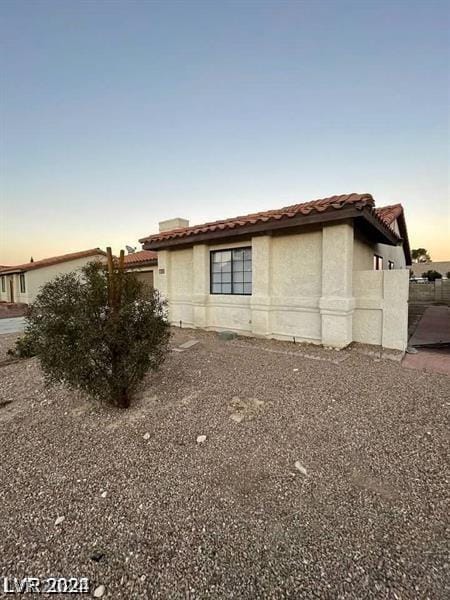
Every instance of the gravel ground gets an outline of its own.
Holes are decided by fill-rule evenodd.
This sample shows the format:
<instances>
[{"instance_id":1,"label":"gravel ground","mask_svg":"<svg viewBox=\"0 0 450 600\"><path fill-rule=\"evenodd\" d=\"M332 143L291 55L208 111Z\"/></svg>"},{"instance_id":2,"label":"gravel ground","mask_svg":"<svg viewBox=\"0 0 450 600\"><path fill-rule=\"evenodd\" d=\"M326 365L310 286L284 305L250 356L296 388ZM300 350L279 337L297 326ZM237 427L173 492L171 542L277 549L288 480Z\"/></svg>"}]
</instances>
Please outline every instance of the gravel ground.
<instances>
[{"instance_id":1,"label":"gravel ground","mask_svg":"<svg viewBox=\"0 0 450 600\"><path fill-rule=\"evenodd\" d=\"M447 515L448 511L447 444L450 380L447 376L406 370L395 362L362 356L353 350L338 352L272 341L248 340L219 341L215 334L176 330L173 340L175 346L195 336L201 342L184 352L172 352L160 372L148 376L132 408L124 412L93 402L60 386L46 388L36 359L0 367L0 406L0 445L0 576L86 576L93 589L104 584L106 599L173 598L347 598L440 599L448 596ZM12 344L15 336L0 336L0 362L5 348ZM201 445L196 441L199 434L208 436ZM55 526L56 517L66 518Z\"/></svg>"}]
</instances>

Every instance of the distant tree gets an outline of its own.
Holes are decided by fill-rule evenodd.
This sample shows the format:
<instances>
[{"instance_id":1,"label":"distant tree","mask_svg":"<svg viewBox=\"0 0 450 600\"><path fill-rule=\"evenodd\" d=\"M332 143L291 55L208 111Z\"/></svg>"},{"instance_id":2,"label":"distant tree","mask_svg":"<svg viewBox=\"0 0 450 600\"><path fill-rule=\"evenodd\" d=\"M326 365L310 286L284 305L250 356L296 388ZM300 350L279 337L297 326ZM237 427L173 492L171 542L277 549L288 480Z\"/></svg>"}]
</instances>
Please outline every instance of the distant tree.
<instances>
[{"instance_id":1,"label":"distant tree","mask_svg":"<svg viewBox=\"0 0 450 600\"><path fill-rule=\"evenodd\" d=\"M450 278L450 272L449 270L446 274L446 276L449 280Z\"/></svg>"},{"instance_id":2,"label":"distant tree","mask_svg":"<svg viewBox=\"0 0 450 600\"><path fill-rule=\"evenodd\" d=\"M438 272L434 270L429 270L423 273L422 272L422 277L429 280L430 281L434 281L437 279L441 279L442 277L441 273Z\"/></svg>"},{"instance_id":3,"label":"distant tree","mask_svg":"<svg viewBox=\"0 0 450 600\"><path fill-rule=\"evenodd\" d=\"M44 285L29 310L25 334L16 349L17 354L38 356L45 375L49 382L62 382L73 388L81 389L98 398L109 401L119 407L129 407L132 394L149 369L157 369L166 356L170 334L164 302L160 300L158 292L140 282L135 275L123 270L123 252L120 264L111 258L108 266L98 262L89 263L79 271L61 275Z\"/></svg>"},{"instance_id":4,"label":"distant tree","mask_svg":"<svg viewBox=\"0 0 450 600\"><path fill-rule=\"evenodd\" d=\"M431 262L431 258L429 253L428 252L425 248L417 248L419 249L414 249L411 251L411 255L414 262L418 263Z\"/></svg>"}]
</instances>

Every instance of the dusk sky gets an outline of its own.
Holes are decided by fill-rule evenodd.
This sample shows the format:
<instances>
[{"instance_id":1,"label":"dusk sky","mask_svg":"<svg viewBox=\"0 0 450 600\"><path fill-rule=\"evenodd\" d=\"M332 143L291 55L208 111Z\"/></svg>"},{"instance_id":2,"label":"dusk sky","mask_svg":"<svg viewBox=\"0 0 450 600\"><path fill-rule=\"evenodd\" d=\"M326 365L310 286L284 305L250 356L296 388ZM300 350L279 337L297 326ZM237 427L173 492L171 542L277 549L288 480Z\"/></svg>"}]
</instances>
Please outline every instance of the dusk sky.
<instances>
[{"instance_id":1,"label":"dusk sky","mask_svg":"<svg viewBox=\"0 0 450 600\"><path fill-rule=\"evenodd\" d=\"M403 203L412 247L427 247L434 260L450 260L449 151L449 3L437 1L213 1L194 2L106 1L2 1L0 5L0 67L1 163L0 264L11 264L98 246L138 246L138 239L157 230L158 220L180 216L193 224L350 192L370 192L378 204Z\"/></svg>"}]
</instances>

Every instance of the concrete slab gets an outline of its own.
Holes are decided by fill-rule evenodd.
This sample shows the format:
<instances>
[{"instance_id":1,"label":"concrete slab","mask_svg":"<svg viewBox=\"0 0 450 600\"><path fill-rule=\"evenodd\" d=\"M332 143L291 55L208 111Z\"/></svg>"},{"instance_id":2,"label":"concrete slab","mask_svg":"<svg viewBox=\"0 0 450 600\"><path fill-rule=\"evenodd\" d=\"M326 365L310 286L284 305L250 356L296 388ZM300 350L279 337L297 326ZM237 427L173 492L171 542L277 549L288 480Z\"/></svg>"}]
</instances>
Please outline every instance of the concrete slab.
<instances>
[{"instance_id":1,"label":"concrete slab","mask_svg":"<svg viewBox=\"0 0 450 600\"><path fill-rule=\"evenodd\" d=\"M237 338L237 334L235 332L229 331L222 331L218 333L219 340L220 339L221 340L228 341Z\"/></svg>"},{"instance_id":2,"label":"concrete slab","mask_svg":"<svg viewBox=\"0 0 450 600\"><path fill-rule=\"evenodd\" d=\"M17 317L15 318L4 318L0 320L0 334L12 333L21 332L24 330L25 324L25 317Z\"/></svg>"},{"instance_id":3,"label":"concrete slab","mask_svg":"<svg viewBox=\"0 0 450 600\"><path fill-rule=\"evenodd\" d=\"M450 307L446 306L431 306L426 309L415 330L409 342L410 346L421 346L450 343Z\"/></svg>"},{"instance_id":4,"label":"concrete slab","mask_svg":"<svg viewBox=\"0 0 450 600\"><path fill-rule=\"evenodd\" d=\"M406 354L402 362L402 367L427 372L439 373L450 376L450 348L437 349L421 348L417 354Z\"/></svg>"},{"instance_id":5,"label":"concrete slab","mask_svg":"<svg viewBox=\"0 0 450 600\"><path fill-rule=\"evenodd\" d=\"M184 349L188 349L195 345L199 343L199 340L188 340L179 346L179 348Z\"/></svg>"}]
</instances>

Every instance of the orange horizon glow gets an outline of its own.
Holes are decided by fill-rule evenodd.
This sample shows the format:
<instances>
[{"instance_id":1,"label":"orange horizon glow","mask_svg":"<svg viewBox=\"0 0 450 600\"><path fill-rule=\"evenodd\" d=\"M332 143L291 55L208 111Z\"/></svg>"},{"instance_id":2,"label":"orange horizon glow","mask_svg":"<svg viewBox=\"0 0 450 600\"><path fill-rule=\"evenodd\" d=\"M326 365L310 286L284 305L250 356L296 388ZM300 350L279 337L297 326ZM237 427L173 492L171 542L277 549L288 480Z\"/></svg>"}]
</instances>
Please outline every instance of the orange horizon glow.
<instances>
[{"instance_id":1,"label":"orange horizon glow","mask_svg":"<svg viewBox=\"0 0 450 600\"><path fill-rule=\"evenodd\" d=\"M51 237L43 241L40 232L35 232L21 242L17 231L16 235L5 226L0 239L0 265L7 266L12 266L28 262L32 256L35 261L37 260L98 247L104 250L110 245L116 255L127 245L141 249L138 238L157 231L157 223L153 227L147 228L138 225L135 231L125 231L121 234L108 235L107 231L100 227L97 236L94 231L77 234L73 232L63 238ZM445 222L445 218L438 226L431 217L427 222L421 221L421 223L414 219L407 223L409 239L411 249L421 247L427 249L433 262L450 261L450 232L449 221Z\"/></svg>"}]
</instances>

